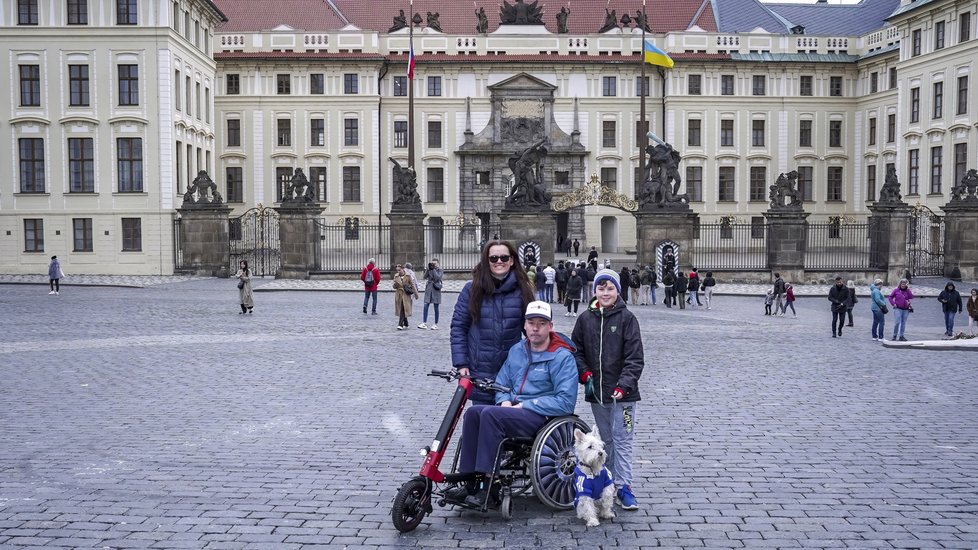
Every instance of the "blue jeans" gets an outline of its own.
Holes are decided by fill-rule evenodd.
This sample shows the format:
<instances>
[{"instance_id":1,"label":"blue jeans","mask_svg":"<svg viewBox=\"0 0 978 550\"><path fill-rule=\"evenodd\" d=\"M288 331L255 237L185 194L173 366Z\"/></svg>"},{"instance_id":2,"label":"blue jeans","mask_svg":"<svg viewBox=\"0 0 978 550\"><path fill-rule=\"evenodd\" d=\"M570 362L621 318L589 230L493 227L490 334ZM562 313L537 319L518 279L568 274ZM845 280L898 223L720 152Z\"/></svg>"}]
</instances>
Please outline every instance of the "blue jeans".
<instances>
[{"instance_id":1,"label":"blue jeans","mask_svg":"<svg viewBox=\"0 0 978 550\"><path fill-rule=\"evenodd\" d=\"M650 290L651 302L654 306L655 305L657 304L657 285L651 285Z\"/></svg>"},{"instance_id":2,"label":"blue jeans","mask_svg":"<svg viewBox=\"0 0 978 550\"><path fill-rule=\"evenodd\" d=\"M550 303L554 302L554 284L548 284L545 286L546 292L546 299L543 301Z\"/></svg>"},{"instance_id":3,"label":"blue jeans","mask_svg":"<svg viewBox=\"0 0 978 550\"><path fill-rule=\"evenodd\" d=\"M542 287L537 290L537 297L539 301L547 301L546 298L546 286Z\"/></svg>"},{"instance_id":4,"label":"blue jeans","mask_svg":"<svg viewBox=\"0 0 978 550\"><path fill-rule=\"evenodd\" d=\"M373 302L372 300L372 312L376 312L377 300L377 290L370 291L365 289L365 292L363 304L363 308L366 309L369 301L372 295Z\"/></svg>"},{"instance_id":5,"label":"blue jeans","mask_svg":"<svg viewBox=\"0 0 978 550\"><path fill-rule=\"evenodd\" d=\"M527 409L492 405L473 405L464 413L459 468L460 473L480 472L486 474L492 473L496 467L495 460L500 442L506 437L533 437L547 421L546 417Z\"/></svg>"},{"instance_id":6,"label":"blue jeans","mask_svg":"<svg viewBox=\"0 0 978 550\"><path fill-rule=\"evenodd\" d=\"M893 309L894 315L893 341L897 339L904 336L906 322L909 315L909 310L905 309L895 308Z\"/></svg>"},{"instance_id":7,"label":"blue jeans","mask_svg":"<svg viewBox=\"0 0 978 550\"><path fill-rule=\"evenodd\" d=\"M591 408L601 438L605 444L607 455L606 465L613 474L616 489L632 484L633 435L636 423L637 402L613 402L608 404L592 403Z\"/></svg>"},{"instance_id":8,"label":"blue jeans","mask_svg":"<svg viewBox=\"0 0 978 550\"><path fill-rule=\"evenodd\" d=\"M872 312L873 316L872 333L872 337L881 339L884 338L885 316L881 311L873 309Z\"/></svg>"},{"instance_id":9,"label":"blue jeans","mask_svg":"<svg viewBox=\"0 0 978 550\"><path fill-rule=\"evenodd\" d=\"M949 312L944 312L945 318L946 333L949 337L953 335L954 323L956 313L954 310Z\"/></svg>"},{"instance_id":10,"label":"blue jeans","mask_svg":"<svg viewBox=\"0 0 978 550\"><path fill-rule=\"evenodd\" d=\"M786 301L783 306L781 312L785 314L789 306L792 309L793 315L796 315L796 312L793 301Z\"/></svg>"},{"instance_id":11,"label":"blue jeans","mask_svg":"<svg viewBox=\"0 0 978 550\"><path fill-rule=\"evenodd\" d=\"M423 323L427 323L429 307L429 305L434 305L434 324L438 325L439 317L439 303L433 303L429 302L424 304L423 315Z\"/></svg>"},{"instance_id":12,"label":"blue jeans","mask_svg":"<svg viewBox=\"0 0 978 550\"><path fill-rule=\"evenodd\" d=\"M688 301L691 307L698 305L702 305L699 299L697 290L690 290Z\"/></svg>"}]
</instances>

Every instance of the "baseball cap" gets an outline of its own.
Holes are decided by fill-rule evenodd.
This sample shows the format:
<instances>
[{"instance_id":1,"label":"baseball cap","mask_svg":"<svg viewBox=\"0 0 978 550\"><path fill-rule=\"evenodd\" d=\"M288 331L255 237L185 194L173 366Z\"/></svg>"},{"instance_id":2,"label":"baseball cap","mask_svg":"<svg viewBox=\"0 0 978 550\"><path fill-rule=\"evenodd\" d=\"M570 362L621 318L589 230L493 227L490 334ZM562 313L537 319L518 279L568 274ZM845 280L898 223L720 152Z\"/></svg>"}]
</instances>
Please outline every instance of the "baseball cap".
<instances>
[{"instance_id":1,"label":"baseball cap","mask_svg":"<svg viewBox=\"0 0 978 550\"><path fill-rule=\"evenodd\" d=\"M525 315L525 319L536 318L543 318L549 321L552 321L551 305L542 301L534 301L528 304Z\"/></svg>"}]
</instances>

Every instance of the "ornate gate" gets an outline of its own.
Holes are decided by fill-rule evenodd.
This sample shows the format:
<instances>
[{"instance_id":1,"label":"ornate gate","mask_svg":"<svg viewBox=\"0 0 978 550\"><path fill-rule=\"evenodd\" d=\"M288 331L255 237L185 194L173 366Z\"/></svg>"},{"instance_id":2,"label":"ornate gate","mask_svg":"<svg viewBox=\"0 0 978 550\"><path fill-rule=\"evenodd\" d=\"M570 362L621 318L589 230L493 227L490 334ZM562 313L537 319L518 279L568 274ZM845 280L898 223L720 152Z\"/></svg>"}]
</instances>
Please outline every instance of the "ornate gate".
<instances>
[{"instance_id":1,"label":"ornate gate","mask_svg":"<svg viewBox=\"0 0 978 550\"><path fill-rule=\"evenodd\" d=\"M917 204L912 211L908 226L907 245L908 266L912 276L944 276L944 245L945 227L944 218L936 214L928 207Z\"/></svg>"},{"instance_id":2,"label":"ornate gate","mask_svg":"<svg viewBox=\"0 0 978 550\"><path fill-rule=\"evenodd\" d=\"M281 267L281 258L279 234L279 215L275 210L259 204L257 208L252 208L239 217L229 219L229 229L230 273L236 273L240 260L247 260L254 276L275 276Z\"/></svg>"}]
</instances>

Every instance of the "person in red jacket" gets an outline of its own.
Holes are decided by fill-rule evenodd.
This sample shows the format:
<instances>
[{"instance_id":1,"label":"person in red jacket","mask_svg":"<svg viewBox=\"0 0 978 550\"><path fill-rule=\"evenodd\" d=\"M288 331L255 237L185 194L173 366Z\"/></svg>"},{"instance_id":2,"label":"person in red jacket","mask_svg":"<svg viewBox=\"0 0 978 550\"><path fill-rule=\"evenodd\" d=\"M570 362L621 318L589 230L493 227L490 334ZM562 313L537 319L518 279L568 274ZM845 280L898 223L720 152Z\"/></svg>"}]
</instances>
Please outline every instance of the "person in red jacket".
<instances>
[{"instance_id":1,"label":"person in red jacket","mask_svg":"<svg viewBox=\"0 0 978 550\"><path fill-rule=\"evenodd\" d=\"M376 315L377 299L377 294L379 283L381 279L381 275L380 270L376 267L374 258L371 258L361 272L360 278L364 285L363 313L366 314L369 298L373 297L371 314Z\"/></svg>"}]
</instances>

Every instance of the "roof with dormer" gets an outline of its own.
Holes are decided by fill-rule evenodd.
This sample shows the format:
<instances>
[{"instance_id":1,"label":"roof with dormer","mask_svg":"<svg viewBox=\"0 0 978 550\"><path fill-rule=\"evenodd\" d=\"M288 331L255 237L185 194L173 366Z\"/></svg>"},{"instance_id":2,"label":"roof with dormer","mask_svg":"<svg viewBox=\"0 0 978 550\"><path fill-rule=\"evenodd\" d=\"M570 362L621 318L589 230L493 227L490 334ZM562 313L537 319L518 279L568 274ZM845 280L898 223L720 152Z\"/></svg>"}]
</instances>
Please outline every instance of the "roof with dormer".
<instances>
[{"instance_id":1,"label":"roof with dormer","mask_svg":"<svg viewBox=\"0 0 978 550\"><path fill-rule=\"evenodd\" d=\"M755 31L761 29L773 34L787 34L795 26L803 26L805 34L824 36L860 36L885 27L887 18L899 7L900 0L862 0L858 3L846 5L822 3L810 4L764 3L757 0L714 0L712 4L720 32L738 33Z\"/></svg>"}]
</instances>

